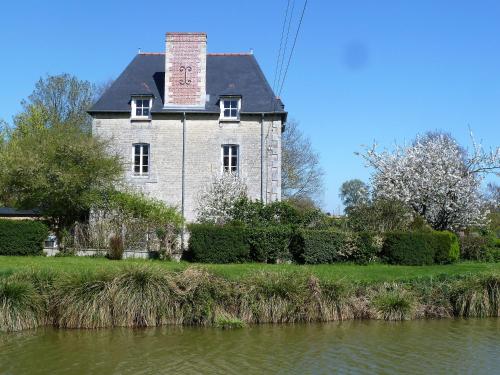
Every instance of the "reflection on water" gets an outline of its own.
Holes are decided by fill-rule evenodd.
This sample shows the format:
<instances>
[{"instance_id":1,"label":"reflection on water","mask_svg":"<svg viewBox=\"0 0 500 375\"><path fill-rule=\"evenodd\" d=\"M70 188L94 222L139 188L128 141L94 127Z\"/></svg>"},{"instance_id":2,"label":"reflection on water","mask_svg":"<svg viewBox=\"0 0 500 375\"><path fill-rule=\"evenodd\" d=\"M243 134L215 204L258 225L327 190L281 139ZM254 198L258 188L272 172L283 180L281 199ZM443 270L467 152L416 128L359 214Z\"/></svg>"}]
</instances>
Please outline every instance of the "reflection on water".
<instances>
[{"instance_id":1,"label":"reflection on water","mask_svg":"<svg viewBox=\"0 0 500 375\"><path fill-rule=\"evenodd\" d=\"M213 328L170 327L150 329L113 329L92 331L43 329L0 335L0 374L156 374L160 373L205 374L277 374L378 373L391 374L408 373L441 374L465 373L474 374L487 374L500 373L500 319L392 322L358 321L324 324L300 325L266 325L234 330L221 330Z\"/></svg>"}]
</instances>

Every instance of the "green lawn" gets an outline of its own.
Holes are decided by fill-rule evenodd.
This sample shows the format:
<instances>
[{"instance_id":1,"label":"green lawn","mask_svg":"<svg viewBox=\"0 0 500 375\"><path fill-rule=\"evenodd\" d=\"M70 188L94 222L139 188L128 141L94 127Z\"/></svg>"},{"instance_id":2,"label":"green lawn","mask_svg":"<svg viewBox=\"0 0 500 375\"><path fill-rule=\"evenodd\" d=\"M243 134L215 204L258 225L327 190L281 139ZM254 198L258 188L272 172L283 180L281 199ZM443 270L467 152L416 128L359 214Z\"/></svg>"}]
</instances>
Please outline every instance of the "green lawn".
<instances>
[{"instance_id":1,"label":"green lawn","mask_svg":"<svg viewBox=\"0 0 500 375\"><path fill-rule=\"evenodd\" d=\"M40 268L68 271L80 271L84 269L93 270L107 270L136 265L147 264L170 271L179 271L191 266L203 267L216 274L229 279L235 280L263 270L281 272L305 272L313 274L322 280L338 280L343 279L351 281L366 282L412 280L421 278L425 279L431 277L486 273L500 274L500 263L484 263L466 262L449 265L417 266L397 266L382 264L375 264L364 266L349 264L310 265L291 265L287 264L279 265L253 263L243 264L216 265L210 264L196 264L147 260L131 260L113 261L103 258L73 257L28 257L0 256L0 275L7 275L19 270L32 268L41 269Z\"/></svg>"}]
</instances>

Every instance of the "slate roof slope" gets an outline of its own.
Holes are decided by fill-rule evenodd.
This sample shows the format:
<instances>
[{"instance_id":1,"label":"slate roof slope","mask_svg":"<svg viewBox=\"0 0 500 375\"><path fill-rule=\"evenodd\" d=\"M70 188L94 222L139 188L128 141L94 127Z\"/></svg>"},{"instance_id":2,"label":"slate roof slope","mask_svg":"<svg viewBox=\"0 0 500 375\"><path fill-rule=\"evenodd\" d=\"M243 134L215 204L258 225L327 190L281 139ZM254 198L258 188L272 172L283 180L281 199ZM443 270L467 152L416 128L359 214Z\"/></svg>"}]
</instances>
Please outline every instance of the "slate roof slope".
<instances>
[{"instance_id":1,"label":"slate roof slope","mask_svg":"<svg viewBox=\"0 0 500 375\"><path fill-rule=\"evenodd\" d=\"M207 54L207 77L206 88L209 99L204 109L187 109L186 112L197 112L220 113L218 102L221 95L241 95L242 99L241 113L263 113L275 112L285 115L284 106L280 100L276 98L253 54ZM163 109L164 94L165 53L139 53L89 111L90 114L101 112L130 112L130 100L132 95L154 95L152 113L183 111L182 109Z\"/></svg>"}]
</instances>

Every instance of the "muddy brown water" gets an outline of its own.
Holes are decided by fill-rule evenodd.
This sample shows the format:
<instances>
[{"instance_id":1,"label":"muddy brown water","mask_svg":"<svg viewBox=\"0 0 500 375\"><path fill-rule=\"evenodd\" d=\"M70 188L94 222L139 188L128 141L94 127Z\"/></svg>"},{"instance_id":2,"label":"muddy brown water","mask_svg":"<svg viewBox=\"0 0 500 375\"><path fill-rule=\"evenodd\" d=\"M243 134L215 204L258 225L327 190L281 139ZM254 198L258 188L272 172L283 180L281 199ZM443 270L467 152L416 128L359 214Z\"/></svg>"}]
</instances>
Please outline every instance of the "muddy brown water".
<instances>
[{"instance_id":1,"label":"muddy brown water","mask_svg":"<svg viewBox=\"0 0 500 375\"><path fill-rule=\"evenodd\" d=\"M485 319L392 322L374 321L354 321L323 324L271 325L253 326L241 329L223 330L214 328L170 327L142 329L64 330L46 328L15 333L0 333L0 374L240 374L329 374L333 373L390 374L500 374L500 318Z\"/></svg>"}]
</instances>

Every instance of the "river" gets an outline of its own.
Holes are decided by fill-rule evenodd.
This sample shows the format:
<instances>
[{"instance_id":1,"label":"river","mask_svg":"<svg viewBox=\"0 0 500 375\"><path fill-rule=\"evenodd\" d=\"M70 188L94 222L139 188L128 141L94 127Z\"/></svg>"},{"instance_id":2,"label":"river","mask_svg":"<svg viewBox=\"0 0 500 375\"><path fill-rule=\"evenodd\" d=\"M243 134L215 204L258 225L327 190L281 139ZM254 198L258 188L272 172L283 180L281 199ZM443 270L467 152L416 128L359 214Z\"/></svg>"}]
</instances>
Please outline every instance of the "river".
<instances>
[{"instance_id":1,"label":"river","mask_svg":"<svg viewBox=\"0 0 500 375\"><path fill-rule=\"evenodd\" d=\"M231 330L223 330L214 328L172 327L145 329L64 330L49 328L0 335L0 374L72 374L240 374L328 374L332 373L395 374L405 373L434 374L500 374L500 318L485 319L391 322L375 321L353 321L323 324L277 325L263 325Z\"/></svg>"}]
</instances>

